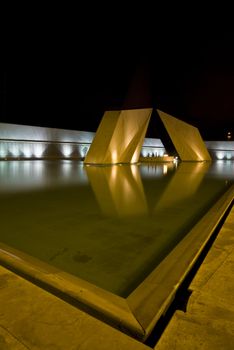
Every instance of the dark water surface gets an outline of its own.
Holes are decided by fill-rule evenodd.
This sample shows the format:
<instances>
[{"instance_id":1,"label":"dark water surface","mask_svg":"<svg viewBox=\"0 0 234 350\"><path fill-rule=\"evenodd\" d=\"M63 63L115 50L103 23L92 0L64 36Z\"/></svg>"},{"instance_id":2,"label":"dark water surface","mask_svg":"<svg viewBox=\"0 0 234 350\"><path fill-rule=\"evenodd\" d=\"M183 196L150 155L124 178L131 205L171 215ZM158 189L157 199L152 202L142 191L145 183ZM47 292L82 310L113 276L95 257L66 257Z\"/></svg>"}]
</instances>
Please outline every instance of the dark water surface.
<instances>
[{"instance_id":1,"label":"dark water surface","mask_svg":"<svg viewBox=\"0 0 234 350\"><path fill-rule=\"evenodd\" d=\"M187 233L234 181L234 162L229 161L205 162L195 163L191 162L130 165L100 166L87 166L76 161L41 161L0 161L0 200L1 220L0 241L69 273L77 276L118 295L125 297L145 278Z\"/></svg>"}]
</instances>

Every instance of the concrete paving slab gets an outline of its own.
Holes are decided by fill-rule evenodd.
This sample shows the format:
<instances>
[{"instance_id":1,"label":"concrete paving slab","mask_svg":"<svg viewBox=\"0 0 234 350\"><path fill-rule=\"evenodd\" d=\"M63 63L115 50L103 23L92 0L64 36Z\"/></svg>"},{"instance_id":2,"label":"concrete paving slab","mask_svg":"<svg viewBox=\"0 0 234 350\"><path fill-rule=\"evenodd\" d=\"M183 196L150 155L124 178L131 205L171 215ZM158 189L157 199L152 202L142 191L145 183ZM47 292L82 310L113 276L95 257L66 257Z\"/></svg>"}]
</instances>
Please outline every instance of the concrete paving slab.
<instances>
[{"instance_id":1,"label":"concrete paving slab","mask_svg":"<svg viewBox=\"0 0 234 350\"><path fill-rule=\"evenodd\" d=\"M28 350L28 348L26 347L17 339L6 330L0 326L0 349L3 350Z\"/></svg>"},{"instance_id":2,"label":"concrete paving slab","mask_svg":"<svg viewBox=\"0 0 234 350\"><path fill-rule=\"evenodd\" d=\"M193 350L220 350L222 349L229 350L233 348L234 331L234 322L229 322L224 324L220 323L217 323L212 319L207 318L205 323L203 317L187 315L181 311L177 311L174 315L163 335L160 339L155 348L155 350Z\"/></svg>"},{"instance_id":3,"label":"concrete paving slab","mask_svg":"<svg viewBox=\"0 0 234 350\"><path fill-rule=\"evenodd\" d=\"M230 261L229 259L225 259L227 260L215 271L214 272L206 282L205 284L200 290L204 290L206 294L208 294L212 295L214 300L218 298L226 300L227 304L232 305L234 306L234 278L233 280L234 272L234 261Z\"/></svg>"},{"instance_id":4,"label":"concrete paving slab","mask_svg":"<svg viewBox=\"0 0 234 350\"><path fill-rule=\"evenodd\" d=\"M213 296L208 293L202 292L194 292L188 302L186 314L191 315L199 315L199 318L206 318L215 320L216 319L224 324L226 321L230 322L234 322L234 305L229 304L225 299L221 299L215 296L215 301Z\"/></svg>"},{"instance_id":5,"label":"concrete paving slab","mask_svg":"<svg viewBox=\"0 0 234 350\"><path fill-rule=\"evenodd\" d=\"M54 350L87 350L91 349L100 350L110 349L117 350L146 350L150 348L108 325L103 323L53 295L0 266L0 350L23 350L27 349Z\"/></svg>"}]
</instances>

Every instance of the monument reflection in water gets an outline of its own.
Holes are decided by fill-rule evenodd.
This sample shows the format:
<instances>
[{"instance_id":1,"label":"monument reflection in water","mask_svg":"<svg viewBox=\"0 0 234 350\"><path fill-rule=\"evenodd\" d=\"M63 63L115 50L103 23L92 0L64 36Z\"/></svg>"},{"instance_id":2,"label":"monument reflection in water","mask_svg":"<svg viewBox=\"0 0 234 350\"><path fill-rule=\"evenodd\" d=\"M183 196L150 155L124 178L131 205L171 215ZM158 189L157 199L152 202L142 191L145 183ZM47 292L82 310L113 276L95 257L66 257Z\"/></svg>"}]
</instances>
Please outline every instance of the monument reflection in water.
<instances>
[{"instance_id":1,"label":"monument reflection in water","mask_svg":"<svg viewBox=\"0 0 234 350\"><path fill-rule=\"evenodd\" d=\"M134 215L146 215L148 210L147 207L147 203L141 178L138 166L134 165L124 166L115 165L117 166L109 166L105 167L95 166L86 167L88 178L103 214L110 216L128 217Z\"/></svg>"},{"instance_id":2,"label":"monument reflection in water","mask_svg":"<svg viewBox=\"0 0 234 350\"><path fill-rule=\"evenodd\" d=\"M184 237L195 224L227 189L233 181L232 170L227 164L218 165L223 167L217 176L216 164L203 162L195 163L190 162L175 164L155 164L100 166L87 166L73 161L55 162L31 161L22 162L1 162L0 172L1 182L5 185L0 190L1 227L0 241L5 244L109 291L122 297L128 296ZM28 177L31 186L26 186ZM225 166L229 173L225 174ZM23 182L16 182L21 178Z\"/></svg>"},{"instance_id":3,"label":"monument reflection in water","mask_svg":"<svg viewBox=\"0 0 234 350\"><path fill-rule=\"evenodd\" d=\"M216 198L226 189L226 182L204 179L211 166L211 162L183 162L178 164L160 164L139 166L135 165L127 166L91 166L86 168L88 178L104 216L124 219L125 226L121 228L123 233L117 233L123 238L123 244L132 260L128 262L128 269L132 273L128 277L128 281L135 278L130 288L120 292L127 295L169 252L186 234L213 203ZM136 271L131 270L133 266L137 267ZM144 176L146 172L150 177ZM134 235L136 240L131 240Z\"/></svg>"}]
</instances>

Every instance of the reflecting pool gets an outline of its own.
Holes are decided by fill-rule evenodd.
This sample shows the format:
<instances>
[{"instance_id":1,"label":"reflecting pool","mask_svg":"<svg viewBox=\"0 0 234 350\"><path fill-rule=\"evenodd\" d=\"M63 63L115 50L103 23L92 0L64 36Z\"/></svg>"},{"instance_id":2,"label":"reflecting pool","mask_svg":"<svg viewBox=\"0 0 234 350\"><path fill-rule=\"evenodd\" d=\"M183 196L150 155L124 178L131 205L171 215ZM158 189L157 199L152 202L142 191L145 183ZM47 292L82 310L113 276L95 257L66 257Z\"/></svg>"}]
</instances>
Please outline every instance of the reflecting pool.
<instances>
[{"instance_id":1,"label":"reflecting pool","mask_svg":"<svg viewBox=\"0 0 234 350\"><path fill-rule=\"evenodd\" d=\"M230 161L205 162L157 163L130 165L100 166L86 166L81 162L65 160L61 161L0 161L0 199L1 221L0 242L16 249L122 297L128 296L183 238L196 223L218 199L234 183L234 162Z\"/></svg>"}]
</instances>

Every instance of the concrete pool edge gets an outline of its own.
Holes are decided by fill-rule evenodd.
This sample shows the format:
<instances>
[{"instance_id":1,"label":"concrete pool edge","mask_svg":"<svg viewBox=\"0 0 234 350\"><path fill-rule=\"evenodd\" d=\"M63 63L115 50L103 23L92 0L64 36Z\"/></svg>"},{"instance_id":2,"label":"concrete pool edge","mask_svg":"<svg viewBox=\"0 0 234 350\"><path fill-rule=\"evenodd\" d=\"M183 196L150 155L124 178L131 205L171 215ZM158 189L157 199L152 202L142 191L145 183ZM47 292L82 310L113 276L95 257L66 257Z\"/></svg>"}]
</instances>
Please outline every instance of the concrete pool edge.
<instances>
[{"instance_id":1,"label":"concrete pool edge","mask_svg":"<svg viewBox=\"0 0 234 350\"><path fill-rule=\"evenodd\" d=\"M89 313L120 330L142 341L146 339L159 318L168 308L178 288L196 260L207 241L210 237L233 200L234 192L234 184L220 198L216 203L193 228L188 234L149 276L125 299L93 285L83 280L61 271L39 260L3 244L0 244L0 261L2 265L22 275L41 287L46 289L59 297L63 298L67 296L66 300L69 302L77 301L76 305L84 309ZM187 260L180 263L175 273L175 263L184 253L186 256ZM196 248L194 252L194 245L196 242ZM203 235L198 234L202 231Z\"/></svg>"},{"instance_id":2,"label":"concrete pool edge","mask_svg":"<svg viewBox=\"0 0 234 350\"><path fill-rule=\"evenodd\" d=\"M152 272L146 278L127 298L127 302L136 318L145 330L144 340L146 339L159 319L167 310L174 298L179 287L195 263L220 222L229 208L233 205L234 193L234 185L232 185L219 199L184 238Z\"/></svg>"},{"instance_id":3,"label":"concrete pool edge","mask_svg":"<svg viewBox=\"0 0 234 350\"><path fill-rule=\"evenodd\" d=\"M144 331L132 313L125 299L110 292L96 286L84 280L70 274L62 271L40 260L2 243L0 243L0 264L50 292L98 318L120 330L136 338L141 339L144 335Z\"/></svg>"}]
</instances>

